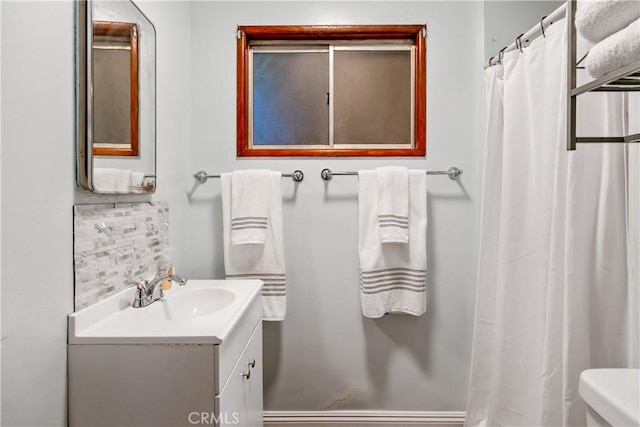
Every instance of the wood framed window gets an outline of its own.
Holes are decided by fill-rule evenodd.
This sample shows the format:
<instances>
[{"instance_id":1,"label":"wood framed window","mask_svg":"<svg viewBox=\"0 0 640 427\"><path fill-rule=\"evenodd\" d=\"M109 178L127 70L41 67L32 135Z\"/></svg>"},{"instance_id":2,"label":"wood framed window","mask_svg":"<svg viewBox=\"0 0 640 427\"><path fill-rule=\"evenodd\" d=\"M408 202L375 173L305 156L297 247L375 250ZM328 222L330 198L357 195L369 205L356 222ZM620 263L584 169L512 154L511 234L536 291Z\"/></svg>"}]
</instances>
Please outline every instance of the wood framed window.
<instances>
[{"instance_id":1,"label":"wood framed window","mask_svg":"<svg viewBox=\"0 0 640 427\"><path fill-rule=\"evenodd\" d=\"M138 48L138 26L134 23L93 21L93 106L93 154L97 156L139 156L138 120L139 115Z\"/></svg>"},{"instance_id":2,"label":"wood framed window","mask_svg":"<svg viewBox=\"0 0 640 427\"><path fill-rule=\"evenodd\" d=\"M239 26L237 46L237 156L242 157L285 156L424 156L426 152L426 46L424 25L351 25L347 26Z\"/></svg>"}]
</instances>

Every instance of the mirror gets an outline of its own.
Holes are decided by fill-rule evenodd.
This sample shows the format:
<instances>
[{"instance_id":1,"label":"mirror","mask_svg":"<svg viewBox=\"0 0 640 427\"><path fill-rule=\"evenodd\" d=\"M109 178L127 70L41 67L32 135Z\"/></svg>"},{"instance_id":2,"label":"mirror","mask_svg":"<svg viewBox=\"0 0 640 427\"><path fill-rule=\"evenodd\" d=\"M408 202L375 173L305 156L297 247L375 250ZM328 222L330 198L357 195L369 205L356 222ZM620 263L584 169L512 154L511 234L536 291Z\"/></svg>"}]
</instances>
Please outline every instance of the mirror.
<instances>
[{"instance_id":1,"label":"mirror","mask_svg":"<svg viewBox=\"0 0 640 427\"><path fill-rule=\"evenodd\" d=\"M116 194L154 193L156 186L155 52L155 29L152 23L131 0L87 0L76 3L76 63L77 179L78 187L95 193Z\"/></svg>"}]
</instances>

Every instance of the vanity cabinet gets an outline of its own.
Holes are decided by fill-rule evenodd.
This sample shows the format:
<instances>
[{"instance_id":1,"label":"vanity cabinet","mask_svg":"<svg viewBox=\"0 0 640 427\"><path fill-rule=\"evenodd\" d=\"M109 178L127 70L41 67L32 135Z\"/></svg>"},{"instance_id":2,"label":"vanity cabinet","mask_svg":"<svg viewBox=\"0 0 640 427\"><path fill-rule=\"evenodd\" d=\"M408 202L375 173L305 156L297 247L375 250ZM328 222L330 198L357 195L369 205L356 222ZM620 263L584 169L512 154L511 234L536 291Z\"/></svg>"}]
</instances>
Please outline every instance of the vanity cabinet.
<instances>
[{"instance_id":1,"label":"vanity cabinet","mask_svg":"<svg viewBox=\"0 0 640 427\"><path fill-rule=\"evenodd\" d=\"M206 343L204 338L191 337L183 342L157 343L137 343L133 342L113 343L72 343L68 344L69 426L187 426L200 425L262 427L262 303L258 292L247 307L244 313L230 329L221 343Z\"/></svg>"}]
</instances>

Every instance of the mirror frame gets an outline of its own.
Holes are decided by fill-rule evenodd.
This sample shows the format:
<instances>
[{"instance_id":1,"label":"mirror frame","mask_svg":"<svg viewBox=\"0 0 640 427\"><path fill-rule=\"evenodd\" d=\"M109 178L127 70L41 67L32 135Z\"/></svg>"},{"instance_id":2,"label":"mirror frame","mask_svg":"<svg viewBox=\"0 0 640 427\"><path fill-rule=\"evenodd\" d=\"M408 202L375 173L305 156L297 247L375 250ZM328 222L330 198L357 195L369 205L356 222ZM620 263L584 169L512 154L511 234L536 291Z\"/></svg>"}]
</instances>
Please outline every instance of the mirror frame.
<instances>
[{"instance_id":1,"label":"mirror frame","mask_svg":"<svg viewBox=\"0 0 640 427\"><path fill-rule=\"evenodd\" d=\"M153 185L139 191L119 192L113 192L96 191L93 184L94 149L93 144L93 93L92 88L93 82L93 12L93 0L79 0L75 2L75 29L74 33L75 61L75 78L76 162L76 183L78 188L99 194L154 194L157 187L157 111L155 98L153 104L154 110L153 121L154 137L153 141L154 147L154 166ZM152 22L133 1L129 0L138 11L150 24L155 34L157 34L155 26ZM154 43L154 62L153 66L154 74L157 74L157 43ZM153 92L157 94L157 78L154 78Z\"/></svg>"}]
</instances>

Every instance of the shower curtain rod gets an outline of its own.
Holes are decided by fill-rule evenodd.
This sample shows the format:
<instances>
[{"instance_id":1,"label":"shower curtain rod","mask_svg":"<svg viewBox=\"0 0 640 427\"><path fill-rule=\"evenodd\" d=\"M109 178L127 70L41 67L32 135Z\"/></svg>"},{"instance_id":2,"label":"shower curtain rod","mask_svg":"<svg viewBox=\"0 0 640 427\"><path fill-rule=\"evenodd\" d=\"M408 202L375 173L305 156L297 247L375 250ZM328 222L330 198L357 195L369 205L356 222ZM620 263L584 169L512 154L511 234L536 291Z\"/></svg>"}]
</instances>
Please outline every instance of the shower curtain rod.
<instances>
[{"instance_id":1,"label":"shower curtain rod","mask_svg":"<svg viewBox=\"0 0 640 427\"><path fill-rule=\"evenodd\" d=\"M504 53L512 51L516 49L522 49L522 40L528 43L528 40L536 38L543 34L544 37L544 25L548 23L547 27L565 16L567 6L566 1L549 15L542 17L539 23L526 32L517 37L515 41L501 50L489 59L489 64L484 67L487 68L501 62Z\"/></svg>"}]
</instances>

